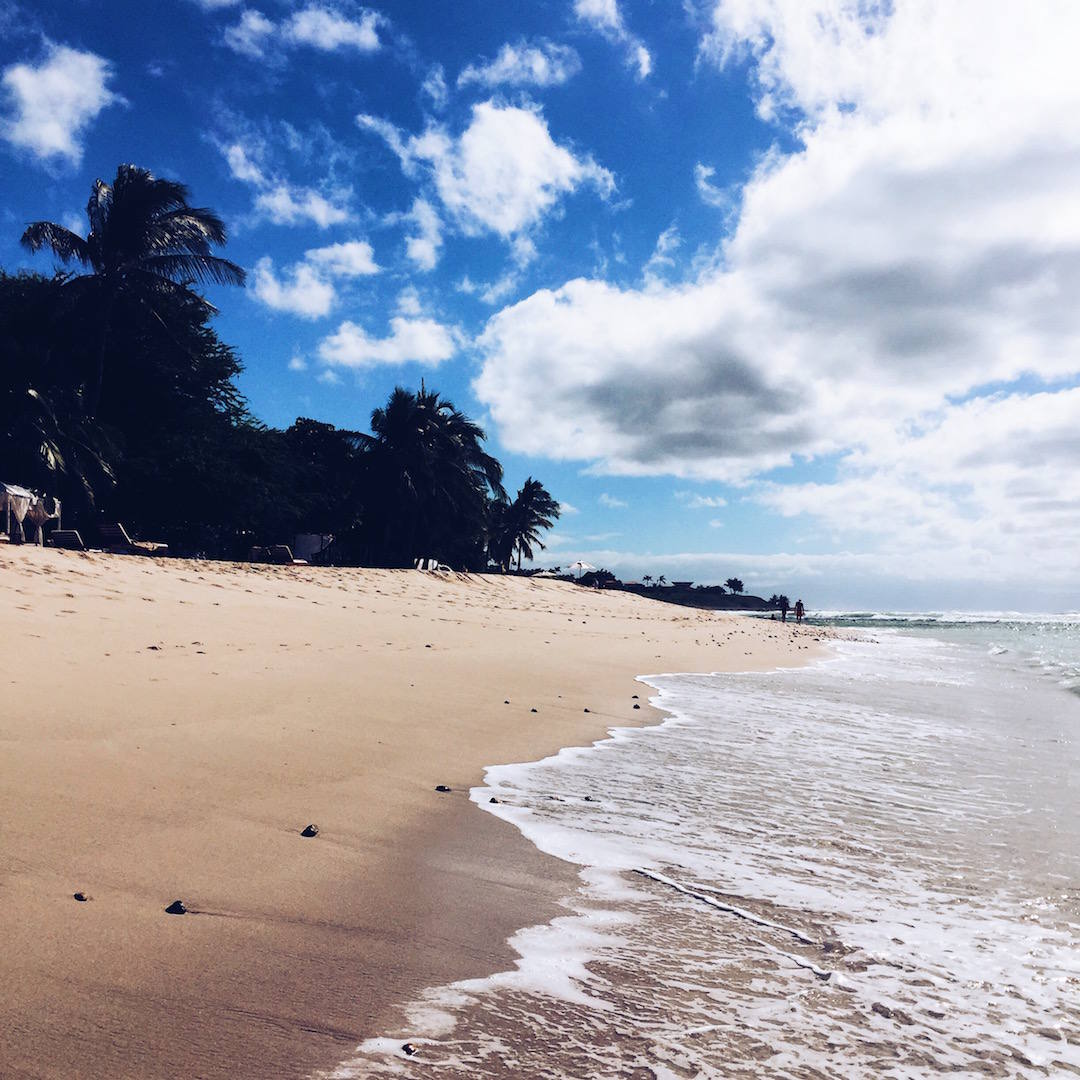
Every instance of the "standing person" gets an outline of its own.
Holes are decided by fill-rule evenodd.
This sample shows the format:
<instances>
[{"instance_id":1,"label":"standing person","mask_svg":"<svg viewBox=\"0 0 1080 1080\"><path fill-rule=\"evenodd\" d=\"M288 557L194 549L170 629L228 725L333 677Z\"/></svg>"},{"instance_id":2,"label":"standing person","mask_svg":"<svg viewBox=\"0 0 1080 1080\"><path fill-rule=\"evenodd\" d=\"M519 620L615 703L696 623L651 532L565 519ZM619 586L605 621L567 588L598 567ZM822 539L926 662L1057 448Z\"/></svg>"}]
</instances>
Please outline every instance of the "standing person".
<instances>
[{"instance_id":1,"label":"standing person","mask_svg":"<svg viewBox=\"0 0 1080 1080\"><path fill-rule=\"evenodd\" d=\"M805 614L805 609L802 599L797 599L795 606L795 612L797 624L801 624L802 621Z\"/></svg>"},{"instance_id":2,"label":"standing person","mask_svg":"<svg viewBox=\"0 0 1080 1080\"><path fill-rule=\"evenodd\" d=\"M790 606L789 601L786 595L781 595L779 599L779 604L781 612L781 621L786 623L787 613Z\"/></svg>"}]
</instances>

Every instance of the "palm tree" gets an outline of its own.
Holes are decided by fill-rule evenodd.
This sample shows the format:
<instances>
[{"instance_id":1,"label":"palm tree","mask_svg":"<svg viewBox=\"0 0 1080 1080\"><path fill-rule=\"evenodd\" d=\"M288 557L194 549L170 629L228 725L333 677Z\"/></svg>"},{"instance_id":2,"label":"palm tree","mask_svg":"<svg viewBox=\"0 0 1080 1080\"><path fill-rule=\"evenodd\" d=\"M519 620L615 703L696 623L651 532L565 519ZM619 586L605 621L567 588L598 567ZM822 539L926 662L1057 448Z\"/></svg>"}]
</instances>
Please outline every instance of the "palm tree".
<instances>
[{"instance_id":1,"label":"palm tree","mask_svg":"<svg viewBox=\"0 0 1080 1080\"><path fill-rule=\"evenodd\" d=\"M740 579L732 577L726 580L724 583L734 594L741 594L744 590L744 584Z\"/></svg>"},{"instance_id":2,"label":"palm tree","mask_svg":"<svg viewBox=\"0 0 1080 1080\"><path fill-rule=\"evenodd\" d=\"M665 575L661 574L656 578L656 582L658 586L662 586L662 585L666 584L667 580Z\"/></svg>"},{"instance_id":3,"label":"palm tree","mask_svg":"<svg viewBox=\"0 0 1080 1080\"><path fill-rule=\"evenodd\" d=\"M653 579L650 574L645 574L642 579L643 583L648 586L652 583Z\"/></svg>"},{"instance_id":4,"label":"palm tree","mask_svg":"<svg viewBox=\"0 0 1080 1080\"><path fill-rule=\"evenodd\" d=\"M212 253L211 246L226 243L225 224L211 209L190 207L187 188L178 182L156 178L148 171L132 165L120 165L112 185L96 179L86 209L90 227L86 237L53 222L39 221L28 225L20 240L32 253L47 247L64 263L78 262L90 272L68 280L67 288L88 293L99 320L96 370L92 372L86 400L88 415L95 416L100 403L109 333L115 301L125 293L152 307L154 297L163 293L182 293L194 298L192 283L245 284L245 271L239 266Z\"/></svg>"},{"instance_id":5,"label":"palm tree","mask_svg":"<svg viewBox=\"0 0 1080 1080\"><path fill-rule=\"evenodd\" d=\"M370 486L366 530L375 560L394 566L410 566L416 557L434 557L456 564L475 560L482 547L489 497L505 500L500 463L482 449L486 436L481 428L422 382L417 394L397 386L384 407L373 410L371 421L372 436L363 435Z\"/></svg>"},{"instance_id":6,"label":"palm tree","mask_svg":"<svg viewBox=\"0 0 1080 1080\"><path fill-rule=\"evenodd\" d=\"M523 555L531 560L534 554L534 545L542 551L545 546L540 540L540 531L550 529L560 515L559 505L541 483L529 476L513 501L496 503L490 548L492 554L503 570L507 570L516 550L517 568L520 572Z\"/></svg>"}]
</instances>

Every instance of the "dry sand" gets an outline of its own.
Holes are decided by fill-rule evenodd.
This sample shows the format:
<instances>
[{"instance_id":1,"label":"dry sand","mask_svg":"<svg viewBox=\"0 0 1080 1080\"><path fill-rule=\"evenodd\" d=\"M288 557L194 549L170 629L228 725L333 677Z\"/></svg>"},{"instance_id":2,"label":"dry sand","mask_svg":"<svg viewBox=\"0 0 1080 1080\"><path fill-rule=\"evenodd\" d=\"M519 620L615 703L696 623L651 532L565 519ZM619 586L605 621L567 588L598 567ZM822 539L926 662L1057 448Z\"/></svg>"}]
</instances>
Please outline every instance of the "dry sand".
<instances>
[{"instance_id":1,"label":"dry sand","mask_svg":"<svg viewBox=\"0 0 1080 1080\"><path fill-rule=\"evenodd\" d=\"M532 759L601 737L609 726L656 720L635 673L757 669L800 662L813 654L815 631L683 608L558 582L385 571L249 566L0 547L0 987L0 1077L12 1078L298 1078L335 1065L390 1018L392 1006L429 986L510 966L507 937L519 927L551 918L576 881L573 869L536 851L514 829L468 803L485 764ZM163 909L178 897L195 913L174 918ZM312 821L321 829L314 840L298 835Z\"/></svg>"}]
</instances>

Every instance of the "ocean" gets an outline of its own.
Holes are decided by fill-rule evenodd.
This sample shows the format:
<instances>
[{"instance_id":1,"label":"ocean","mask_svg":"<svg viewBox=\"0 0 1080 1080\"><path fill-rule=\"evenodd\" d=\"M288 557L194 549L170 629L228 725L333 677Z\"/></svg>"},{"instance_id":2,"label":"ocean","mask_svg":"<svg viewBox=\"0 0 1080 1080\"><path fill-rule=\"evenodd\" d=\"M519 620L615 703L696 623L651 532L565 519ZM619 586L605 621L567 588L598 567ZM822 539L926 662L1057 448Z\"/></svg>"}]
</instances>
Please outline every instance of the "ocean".
<instances>
[{"instance_id":1,"label":"ocean","mask_svg":"<svg viewBox=\"0 0 1080 1080\"><path fill-rule=\"evenodd\" d=\"M403 1011L401 1030L367 1041L332 1076L585 1078L838 1077L1036 1077L1080 1075L1080 616L833 613L816 621L856 629L826 660L805 668L760 674L663 674L644 677L640 692L671 715L656 727L615 731L609 739L535 763L493 767L471 797L481 808L512 821L537 847L580 866L580 887L556 922L523 930L511 941L520 958L513 971L430 990Z\"/></svg>"}]
</instances>

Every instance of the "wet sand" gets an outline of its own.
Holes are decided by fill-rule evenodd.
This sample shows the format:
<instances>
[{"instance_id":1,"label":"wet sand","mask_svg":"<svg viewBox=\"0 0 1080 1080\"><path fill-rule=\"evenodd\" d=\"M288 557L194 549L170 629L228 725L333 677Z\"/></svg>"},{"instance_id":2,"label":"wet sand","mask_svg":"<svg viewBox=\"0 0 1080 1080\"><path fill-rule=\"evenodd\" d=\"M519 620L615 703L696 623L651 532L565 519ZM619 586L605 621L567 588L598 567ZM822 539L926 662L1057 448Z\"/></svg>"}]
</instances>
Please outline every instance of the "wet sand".
<instances>
[{"instance_id":1,"label":"wet sand","mask_svg":"<svg viewBox=\"0 0 1080 1080\"><path fill-rule=\"evenodd\" d=\"M815 656L817 631L704 612L558 582L385 571L263 567L0 547L0 744L0 982L0 1075L9 1078L295 1078L333 1067L390 1017L393 1005L432 984L491 973L512 962L505 940L515 929L553 917L575 881L573 868L537 852L517 831L470 805L467 795L487 764L532 759L603 736L609 726L656 720L637 672L765 669ZM163 911L179 897L192 912L179 918ZM309 822L320 826L313 840L298 835Z\"/></svg>"}]
</instances>

